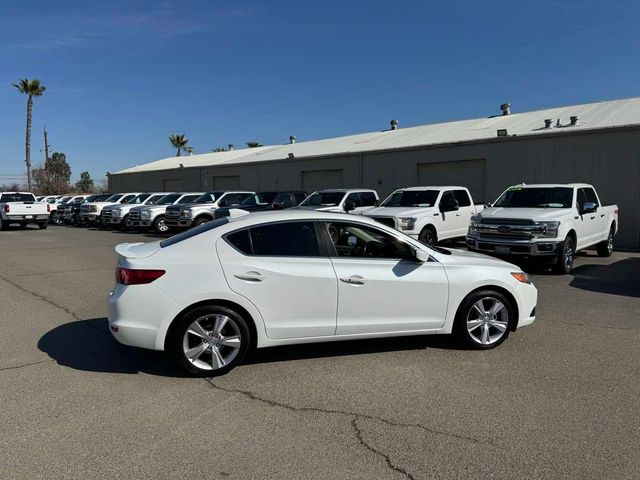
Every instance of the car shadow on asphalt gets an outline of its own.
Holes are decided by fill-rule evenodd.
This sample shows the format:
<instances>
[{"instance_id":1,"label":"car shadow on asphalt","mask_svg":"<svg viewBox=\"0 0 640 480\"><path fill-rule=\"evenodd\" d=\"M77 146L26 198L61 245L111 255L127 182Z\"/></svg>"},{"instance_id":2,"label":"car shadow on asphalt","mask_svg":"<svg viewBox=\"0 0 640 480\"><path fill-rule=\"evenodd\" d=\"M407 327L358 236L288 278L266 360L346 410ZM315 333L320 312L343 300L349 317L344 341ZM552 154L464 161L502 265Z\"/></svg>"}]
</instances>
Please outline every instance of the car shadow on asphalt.
<instances>
[{"instance_id":1,"label":"car shadow on asphalt","mask_svg":"<svg viewBox=\"0 0 640 480\"><path fill-rule=\"evenodd\" d=\"M582 265L573 269L571 274L574 278L569 285L575 288L595 292L640 298L640 257L631 257L611 264L592 264Z\"/></svg>"},{"instance_id":2,"label":"car shadow on asphalt","mask_svg":"<svg viewBox=\"0 0 640 480\"><path fill-rule=\"evenodd\" d=\"M38 341L37 347L60 365L77 370L104 373L134 374L143 373L153 375L171 377L189 377L190 375L177 366L171 357L165 353L121 345L110 335L106 317L87 320L70 322L56 327L45 334ZM417 350L429 348L444 349L464 349L452 341L449 336L437 335L423 336L399 337L284 346L261 349L250 352L244 360L244 364L258 364L290 361L307 359Z\"/></svg>"}]
</instances>

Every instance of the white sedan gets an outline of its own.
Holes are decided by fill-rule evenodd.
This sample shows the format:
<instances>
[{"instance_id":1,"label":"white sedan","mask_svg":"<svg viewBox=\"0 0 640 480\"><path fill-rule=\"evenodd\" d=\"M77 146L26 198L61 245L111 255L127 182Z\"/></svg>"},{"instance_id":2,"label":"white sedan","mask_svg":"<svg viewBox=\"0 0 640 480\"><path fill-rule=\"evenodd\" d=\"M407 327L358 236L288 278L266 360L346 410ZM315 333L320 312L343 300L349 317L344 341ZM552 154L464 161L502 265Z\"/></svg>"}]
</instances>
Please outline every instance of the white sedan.
<instances>
[{"instance_id":1,"label":"white sedan","mask_svg":"<svg viewBox=\"0 0 640 480\"><path fill-rule=\"evenodd\" d=\"M117 283L108 298L109 324L113 336L123 344L170 352L182 366L193 374L211 376L226 373L240 362L249 349L280 345L395 336L452 333L467 347L489 349L501 344L514 329L533 323L538 292L518 266L479 254L426 246L397 231L366 217L301 210L285 210L217 220L159 242L118 245Z\"/></svg>"}]
</instances>

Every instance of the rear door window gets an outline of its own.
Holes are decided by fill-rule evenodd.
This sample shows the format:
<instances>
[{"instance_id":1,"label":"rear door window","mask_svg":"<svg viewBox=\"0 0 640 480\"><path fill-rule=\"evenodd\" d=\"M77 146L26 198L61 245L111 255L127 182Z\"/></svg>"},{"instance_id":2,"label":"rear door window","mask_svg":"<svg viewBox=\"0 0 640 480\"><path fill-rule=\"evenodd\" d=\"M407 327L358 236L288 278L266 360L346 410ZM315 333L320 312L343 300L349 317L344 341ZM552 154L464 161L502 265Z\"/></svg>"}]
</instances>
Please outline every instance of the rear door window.
<instances>
[{"instance_id":1,"label":"rear door window","mask_svg":"<svg viewBox=\"0 0 640 480\"><path fill-rule=\"evenodd\" d=\"M597 196L593 188L587 187L588 188L584 188L584 190L587 200L587 202L591 202L599 206L599 204Z\"/></svg>"},{"instance_id":2,"label":"rear door window","mask_svg":"<svg viewBox=\"0 0 640 480\"><path fill-rule=\"evenodd\" d=\"M296 205L298 205L303 202L306 197L306 195L302 193L298 193L294 194Z\"/></svg>"},{"instance_id":3,"label":"rear door window","mask_svg":"<svg viewBox=\"0 0 640 480\"><path fill-rule=\"evenodd\" d=\"M375 194L372 192L361 192L360 195L362 206L375 206L377 200Z\"/></svg>"},{"instance_id":4,"label":"rear door window","mask_svg":"<svg viewBox=\"0 0 640 480\"><path fill-rule=\"evenodd\" d=\"M471 204L471 200L468 193L464 190L455 190L454 189L453 194L458 203L459 207L463 207L470 206Z\"/></svg>"},{"instance_id":5,"label":"rear door window","mask_svg":"<svg viewBox=\"0 0 640 480\"><path fill-rule=\"evenodd\" d=\"M315 226L313 222L282 222L284 223L271 224L252 227L250 231L253 254L257 256L281 256L304 257L315 257L320 256L320 250L315 230Z\"/></svg>"},{"instance_id":6,"label":"rear door window","mask_svg":"<svg viewBox=\"0 0 640 480\"><path fill-rule=\"evenodd\" d=\"M360 194L356 192L349 194L346 199L345 202L352 201L354 204L356 208L361 207L362 205Z\"/></svg>"}]
</instances>

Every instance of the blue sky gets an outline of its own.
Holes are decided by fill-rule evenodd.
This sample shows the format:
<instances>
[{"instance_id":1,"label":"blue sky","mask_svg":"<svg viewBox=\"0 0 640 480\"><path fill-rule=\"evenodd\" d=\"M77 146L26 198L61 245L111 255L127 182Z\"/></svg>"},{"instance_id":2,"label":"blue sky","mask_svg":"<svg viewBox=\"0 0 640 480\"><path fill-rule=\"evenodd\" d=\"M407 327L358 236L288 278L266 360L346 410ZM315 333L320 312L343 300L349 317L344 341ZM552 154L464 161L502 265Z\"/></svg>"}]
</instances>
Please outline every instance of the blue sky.
<instances>
[{"instance_id":1,"label":"blue sky","mask_svg":"<svg viewBox=\"0 0 640 480\"><path fill-rule=\"evenodd\" d=\"M501 103L510 101L513 112L640 95L640 5L635 1L472 2L378 1L192 1L20 1L2 0L0 27L0 176L24 173L24 132L26 99L10 85L23 77L40 78L48 90L34 105L32 160L37 165L43 158L42 126L47 125L53 150L65 152L75 175L87 169L95 176L175 154L166 138L173 133L185 133L198 154L231 143L240 146L253 139L265 144L285 143L292 134L300 141L388 128L389 120L397 117L401 127L497 114Z\"/></svg>"}]
</instances>

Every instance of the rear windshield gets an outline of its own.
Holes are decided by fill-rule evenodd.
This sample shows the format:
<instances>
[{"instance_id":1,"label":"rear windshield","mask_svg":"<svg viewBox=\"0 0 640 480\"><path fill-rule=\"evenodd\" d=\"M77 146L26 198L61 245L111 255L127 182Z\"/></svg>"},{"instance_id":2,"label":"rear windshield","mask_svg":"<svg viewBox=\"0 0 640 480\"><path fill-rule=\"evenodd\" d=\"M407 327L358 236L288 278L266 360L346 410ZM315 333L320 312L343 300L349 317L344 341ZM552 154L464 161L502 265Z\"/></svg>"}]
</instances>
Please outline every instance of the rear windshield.
<instances>
[{"instance_id":1,"label":"rear windshield","mask_svg":"<svg viewBox=\"0 0 640 480\"><path fill-rule=\"evenodd\" d=\"M223 225L229 222L229 218L225 217L208 222L203 224L199 226L173 236L160 242L160 246L163 248L173 245L187 239L191 238L200 234L211 230Z\"/></svg>"},{"instance_id":2,"label":"rear windshield","mask_svg":"<svg viewBox=\"0 0 640 480\"><path fill-rule=\"evenodd\" d=\"M22 193L2 193L0 199L0 201L5 202L27 202L31 201L32 202L36 200L32 194Z\"/></svg>"},{"instance_id":3,"label":"rear windshield","mask_svg":"<svg viewBox=\"0 0 640 480\"><path fill-rule=\"evenodd\" d=\"M434 206L440 191L434 190L397 190L388 197L381 205L383 207L430 207Z\"/></svg>"},{"instance_id":4,"label":"rear windshield","mask_svg":"<svg viewBox=\"0 0 640 480\"><path fill-rule=\"evenodd\" d=\"M571 208L573 197L573 189L565 187L533 187L529 188L517 187L511 187L500 196L493 206L504 208Z\"/></svg>"}]
</instances>

